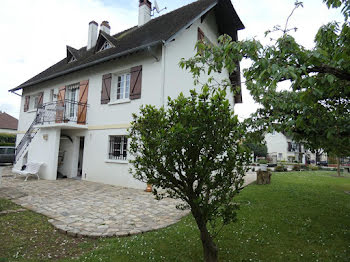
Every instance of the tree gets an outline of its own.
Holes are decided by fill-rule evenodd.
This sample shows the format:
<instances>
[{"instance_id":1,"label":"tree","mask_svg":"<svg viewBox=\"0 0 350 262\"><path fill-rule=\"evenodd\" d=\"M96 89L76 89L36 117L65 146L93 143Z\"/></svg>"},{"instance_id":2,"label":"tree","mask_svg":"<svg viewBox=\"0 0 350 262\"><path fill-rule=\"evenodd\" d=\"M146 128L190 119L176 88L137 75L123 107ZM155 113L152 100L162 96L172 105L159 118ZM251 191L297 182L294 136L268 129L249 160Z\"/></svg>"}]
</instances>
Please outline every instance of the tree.
<instances>
[{"instance_id":1,"label":"tree","mask_svg":"<svg viewBox=\"0 0 350 262\"><path fill-rule=\"evenodd\" d=\"M129 131L131 139L130 150L134 157L132 172L135 178L144 182L153 184L153 192L158 199L169 197L182 200L184 204L177 208L190 208L199 230L202 243L205 261L217 261L218 250L213 240L218 232L218 224L225 225L235 220L238 206L233 202L233 198L241 189L246 166L249 160L249 153L240 141L246 135L246 130L234 114L226 97L226 91L221 89L210 91L205 85L200 93L192 90L190 97L186 97L181 93L177 99L172 100L169 98L167 107L158 109L150 105L142 106L139 115L134 114L132 124Z\"/></svg>"},{"instance_id":2,"label":"tree","mask_svg":"<svg viewBox=\"0 0 350 262\"><path fill-rule=\"evenodd\" d=\"M244 70L247 88L252 96L262 107L246 121L248 126L254 127L256 131L263 132L275 130L284 132L294 140L303 143L312 150L323 149L329 154L334 154L339 157L350 155L350 33L350 27L347 21L350 11L350 0L324 0L329 7L341 7L346 21L342 24L332 22L320 28L315 38L315 47L309 50L298 44L290 33L293 29L288 29L288 18L285 28L277 27L270 31L266 31L266 35L278 31L282 32L282 36L265 46L257 40L232 41L230 37L226 35L219 37L219 46L211 46L204 43L198 43L197 48L201 51L196 56L186 61L181 62L183 66L190 69L196 79L205 71L219 72L225 67L231 72L237 71L237 62L246 59L251 60L251 66ZM302 6L302 2L296 1L295 8ZM283 81L290 88L280 88ZM217 84L227 86L227 81ZM238 88L233 86L234 91Z\"/></svg>"},{"instance_id":3,"label":"tree","mask_svg":"<svg viewBox=\"0 0 350 262\"><path fill-rule=\"evenodd\" d=\"M246 145L254 154L254 161L256 161L256 157L265 157L267 156L267 152L268 150L266 145L264 144L259 143L255 143L251 142L252 143L247 143Z\"/></svg>"}]
</instances>

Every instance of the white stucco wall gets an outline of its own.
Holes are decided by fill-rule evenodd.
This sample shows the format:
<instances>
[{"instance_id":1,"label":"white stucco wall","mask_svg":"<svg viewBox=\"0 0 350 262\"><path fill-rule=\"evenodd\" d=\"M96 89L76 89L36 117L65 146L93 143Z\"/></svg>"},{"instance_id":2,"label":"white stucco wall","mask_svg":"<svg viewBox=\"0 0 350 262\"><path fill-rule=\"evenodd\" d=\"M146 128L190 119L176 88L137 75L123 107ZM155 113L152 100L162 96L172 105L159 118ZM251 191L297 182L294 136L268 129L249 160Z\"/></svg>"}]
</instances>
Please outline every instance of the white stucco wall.
<instances>
[{"instance_id":1,"label":"white stucco wall","mask_svg":"<svg viewBox=\"0 0 350 262\"><path fill-rule=\"evenodd\" d=\"M18 137L18 142L32 122L35 116L35 111L23 112L25 95L31 95L44 91L43 103L48 102L50 98L50 90L54 89L57 95L59 87L85 80L89 80L87 123L88 129L74 130L55 128L42 129L49 135L48 141L43 141L42 134L38 133L39 137L30 145L29 160L46 161L47 167L41 174L42 178L52 179L56 177L57 169L51 166L57 166L57 161L59 149L66 151L64 164L58 170L69 177L76 177L79 152L79 137L85 137L83 162L82 179L92 181L134 188L145 188L144 184L134 179L129 172L130 164L124 161L108 161L109 135L126 135L128 127L132 119L132 114L137 112L142 104L151 104L160 107L168 96L175 98L182 92L186 94L194 87L192 75L178 66L181 58L190 58L196 54L195 47L199 26L212 43L216 43L218 34L214 13L209 13L202 24L199 18L193 25L176 36L175 40L163 47L156 48L153 52L159 58L158 62L149 52L144 52L77 72L24 89L19 120L19 129L21 133ZM137 65L142 65L142 90L141 99L132 100L121 104L101 104L102 74L124 72ZM225 69L221 74L216 76L218 82L229 76ZM68 134L73 140L73 144L68 140L60 140L61 134ZM164 61L164 98L162 96L163 63ZM230 101L233 107L233 94L227 94ZM162 52L165 52L165 60L162 59ZM207 77L203 77L202 82L206 81Z\"/></svg>"}]
</instances>

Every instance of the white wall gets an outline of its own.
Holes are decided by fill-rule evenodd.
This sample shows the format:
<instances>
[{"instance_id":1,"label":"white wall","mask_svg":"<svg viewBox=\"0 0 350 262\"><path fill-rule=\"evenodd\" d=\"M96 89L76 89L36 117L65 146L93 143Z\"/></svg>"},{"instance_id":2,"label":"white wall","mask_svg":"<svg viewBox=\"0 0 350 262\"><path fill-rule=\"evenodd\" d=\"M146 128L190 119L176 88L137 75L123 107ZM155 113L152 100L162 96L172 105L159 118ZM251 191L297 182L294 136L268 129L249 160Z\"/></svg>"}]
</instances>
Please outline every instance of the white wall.
<instances>
[{"instance_id":1,"label":"white wall","mask_svg":"<svg viewBox=\"0 0 350 262\"><path fill-rule=\"evenodd\" d=\"M189 90L194 88L194 80L191 73L187 70L179 67L179 63L182 58L188 59L194 56L197 51L195 47L198 39L198 27L202 30L207 38L214 44L218 44L217 39L219 35L214 13L212 10L206 17L201 24L201 19L196 20L188 29L186 29L180 34L176 36L175 41L172 41L166 45L165 50L166 63L165 68L165 101L167 101L167 97L176 98L182 91L185 95L189 95ZM215 79L219 82L225 79L229 79L229 74L225 68L221 74L215 74ZM232 106L234 105L232 93L228 93L228 97ZM206 74L201 77L201 82L205 83L209 77ZM199 85L195 88L199 89L201 86Z\"/></svg>"}]
</instances>

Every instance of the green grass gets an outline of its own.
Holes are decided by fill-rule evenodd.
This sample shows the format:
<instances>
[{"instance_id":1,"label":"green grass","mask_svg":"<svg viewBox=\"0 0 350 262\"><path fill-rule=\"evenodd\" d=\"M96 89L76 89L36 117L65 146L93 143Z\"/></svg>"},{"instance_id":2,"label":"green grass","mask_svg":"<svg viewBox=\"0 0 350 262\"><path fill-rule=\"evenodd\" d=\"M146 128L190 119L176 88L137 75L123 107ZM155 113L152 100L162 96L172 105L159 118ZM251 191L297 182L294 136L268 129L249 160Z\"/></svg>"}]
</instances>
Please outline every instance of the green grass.
<instances>
[{"instance_id":1,"label":"green grass","mask_svg":"<svg viewBox=\"0 0 350 262\"><path fill-rule=\"evenodd\" d=\"M350 261L350 195L343 191L350 191L350 177L335 178L336 172L302 172L272 173L272 184L264 186L252 185L243 190L236 201L242 204L241 209L238 213L238 221L224 228L216 240L219 250L219 261ZM94 240L87 240L83 243L77 243L69 247L65 245L67 252L58 258L67 262L71 259L69 254L81 255L78 260L85 261L202 261L202 249L196 224L191 216L187 216L178 223L168 228L131 237ZM42 216L31 213L40 231L44 225L49 238L63 237L49 226ZM0 238L0 254L4 251L12 258L16 249L4 248ZM32 257L40 258L40 252L47 252L39 249L32 253ZM1 223L0 216L0 234L5 228ZM67 241L74 241L71 237L63 236ZM21 245L29 245L23 238ZM93 244L98 248L93 250Z\"/></svg>"},{"instance_id":2,"label":"green grass","mask_svg":"<svg viewBox=\"0 0 350 262\"><path fill-rule=\"evenodd\" d=\"M96 241L88 239L83 239L73 238L62 234L56 231L51 224L47 222L48 218L30 211L25 211L23 212L13 213L0 215L0 262L11 261L46 261L52 259L57 259L69 257L77 257L83 253L93 249ZM14 210L20 208L20 207L5 199L0 199L0 208L8 210Z\"/></svg>"}]
</instances>

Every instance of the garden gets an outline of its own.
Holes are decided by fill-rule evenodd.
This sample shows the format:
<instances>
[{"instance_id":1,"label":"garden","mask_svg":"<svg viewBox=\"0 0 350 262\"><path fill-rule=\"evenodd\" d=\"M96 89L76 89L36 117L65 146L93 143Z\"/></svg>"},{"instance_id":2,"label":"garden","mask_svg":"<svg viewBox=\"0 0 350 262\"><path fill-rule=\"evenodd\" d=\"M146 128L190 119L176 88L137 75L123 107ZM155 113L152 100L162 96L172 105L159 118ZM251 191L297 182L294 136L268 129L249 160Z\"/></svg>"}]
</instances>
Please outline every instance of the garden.
<instances>
[{"instance_id":1,"label":"garden","mask_svg":"<svg viewBox=\"0 0 350 262\"><path fill-rule=\"evenodd\" d=\"M318 171L303 171L301 172L281 172L272 174L272 181L271 185L259 186L253 183L247 187L235 198L240 207L236 221L223 228L214 240L219 246L219 261L350 261L350 176L336 177L336 172ZM60 261L69 261L78 259L78 261L202 261L202 248L197 227L192 215L183 218L179 223L164 229L130 237L97 239L75 238L59 233L47 222L47 218L30 211L20 212L0 215L0 261L34 261L52 259ZM15 209L19 207L7 200L1 199L0 204L0 212Z\"/></svg>"}]
</instances>

